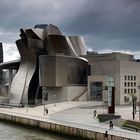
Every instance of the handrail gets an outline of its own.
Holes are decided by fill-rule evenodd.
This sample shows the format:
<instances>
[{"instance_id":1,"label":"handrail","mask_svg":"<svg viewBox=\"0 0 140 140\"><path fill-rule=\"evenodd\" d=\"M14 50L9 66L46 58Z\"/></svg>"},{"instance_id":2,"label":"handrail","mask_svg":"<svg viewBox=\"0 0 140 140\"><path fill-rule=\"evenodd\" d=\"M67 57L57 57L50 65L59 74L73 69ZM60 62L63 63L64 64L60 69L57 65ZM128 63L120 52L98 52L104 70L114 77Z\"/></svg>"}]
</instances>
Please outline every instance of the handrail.
<instances>
[{"instance_id":1,"label":"handrail","mask_svg":"<svg viewBox=\"0 0 140 140\"><path fill-rule=\"evenodd\" d=\"M111 135L118 136L128 138L136 139L138 140L138 137L140 140L140 134L135 132L126 132L114 129L110 129L112 130L105 128L104 128L93 126L83 124L79 124L77 123L64 121L55 119L50 119L64 125L77 128L84 129L96 132L105 133L107 131L109 132L107 133Z\"/></svg>"},{"instance_id":2,"label":"handrail","mask_svg":"<svg viewBox=\"0 0 140 140\"><path fill-rule=\"evenodd\" d=\"M61 120L50 118L48 118L48 115L44 116L33 115L24 113L15 112L6 110L2 110L1 113L4 112L9 113L7 114L17 116L24 117L30 119L46 122L53 123L61 125L63 125L76 128L80 128L80 129L92 131L101 133L105 134L106 131L108 131L108 134L116 136L124 137L125 138L129 138L133 139L138 140L140 139L140 133L136 132L132 132L117 130L115 128L110 130L109 128L103 128L95 126L88 125L76 123L74 122L72 122Z\"/></svg>"}]
</instances>

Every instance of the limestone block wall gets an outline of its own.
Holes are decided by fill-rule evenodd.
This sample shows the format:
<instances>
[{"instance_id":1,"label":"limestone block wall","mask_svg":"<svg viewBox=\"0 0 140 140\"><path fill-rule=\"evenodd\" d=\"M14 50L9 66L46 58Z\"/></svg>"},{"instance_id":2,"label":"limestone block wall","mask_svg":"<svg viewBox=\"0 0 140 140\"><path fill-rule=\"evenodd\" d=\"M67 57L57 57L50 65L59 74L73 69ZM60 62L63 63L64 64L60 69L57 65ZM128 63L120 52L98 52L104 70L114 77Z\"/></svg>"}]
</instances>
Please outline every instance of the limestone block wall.
<instances>
[{"instance_id":1,"label":"limestone block wall","mask_svg":"<svg viewBox=\"0 0 140 140\"><path fill-rule=\"evenodd\" d=\"M80 86L76 85L78 86L74 85L73 86L71 85L67 86L61 87L52 87L54 88L50 87L47 87L48 97L48 102L58 102L67 101L71 101L75 98L81 95L87 90L87 86ZM87 100L86 98L85 100Z\"/></svg>"},{"instance_id":2,"label":"limestone block wall","mask_svg":"<svg viewBox=\"0 0 140 140\"><path fill-rule=\"evenodd\" d=\"M137 98L139 102L140 97L139 99L139 92L138 86L140 85L140 74L139 69L140 71L140 66L139 62L122 62L124 61L120 62L120 75L121 73L120 78L121 78L120 81L120 100L121 104L130 104L128 103L132 102L132 97L128 94L130 93L131 94L135 94L138 98ZM124 98L125 96L129 98L129 101L127 102L125 102ZM136 91L136 93L134 93L134 88ZM134 75L136 78L134 81ZM131 76L132 76L133 79L131 79ZM126 75L126 79L125 81L125 77ZM129 77L130 79L128 79L128 75ZM125 94L125 90L126 88L126 92ZM128 89L129 89L129 93L128 93ZM136 85L133 84L136 83ZM125 84L126 82L126 86ZM129 82L129 86L128 84ZM132 89L132 93L131 91Z\"/></svg>"},{"instance_id":3,"label":"limestone block wall","mask_svg":"<svg viewBox=\"0 0 140 140\"><path fill-rule=\"evenodd\" d=\"M132 139L116 136L108 134L106 138L106 136L105 133L95 132L90 130L86 130L84 129L73 127L68 125L64 125L55 123L42 121L29 118L27 118L5 114L0 113L0 120L6 120L14 122L21 125L26 125L39 128L39 129L43 129L51 131L60 133L72 136L78 137L82 139L95 140L132 140Z\"/></svg>"},{"instance_id":4,"label":"limestone block wall","mask_svg":"<svg viewBox=\"0 0 140 140\"><path fill-rule=\"evenodd\" d=\"M68 101L71 101L75 98L81 95L86 92L87 88L87 86L67 86L68 94ZM86 100L87 100L87 99L86 98Z\"/></svg>"}]
</instances>

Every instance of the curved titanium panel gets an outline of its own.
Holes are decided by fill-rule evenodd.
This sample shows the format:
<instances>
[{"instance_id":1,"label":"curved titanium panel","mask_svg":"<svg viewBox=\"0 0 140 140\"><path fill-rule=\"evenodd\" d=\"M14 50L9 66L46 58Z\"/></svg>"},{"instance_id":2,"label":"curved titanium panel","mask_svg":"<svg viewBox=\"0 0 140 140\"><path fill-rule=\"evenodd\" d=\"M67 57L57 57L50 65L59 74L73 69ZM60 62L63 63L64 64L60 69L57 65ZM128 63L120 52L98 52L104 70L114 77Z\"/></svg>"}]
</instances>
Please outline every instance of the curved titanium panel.
<instances>
[{"instance_id":1,"label":"curved titanium panel","mask_svg":"<svg viewBox=\"0 0 140 140\"><path fill-rule=\"evenodd\" d=\"M17 46L21 56L21 60L19 69L12 82L11 86L10 103L13 104L28 103L28 91L30 87L29 86L31 79L35 71L36 65L36 57L34 52L33 49L31 49L27 48L27 44L23 41L25 40L19 40L15 43L17 43Z\"/></svg>"},{"instance_id":2,"label":"curved titanium panel","mask_svg":"<svg viewBox=\"0 0 140 140\"><path fill-rule=\"evenodd\" d=\"M48 37L50 38L48 39L50 44L51 45L53 49L57 56L58 55L60 54L61 55L66 55L70 56L77 57L76 52L75 54L75 50L74 52L72 46L69 46L72 44L68 43L68 42L65 36L55 35L49 35Z\"/></svg>"},{"instance_id":3,"label":"curved titanium panel","mask_svg":"<svg viewBox=\"0 0 140 140\"><path fill-rule=\"evenodd\" d=\"M72 44L72 45L78 56L81 55L86 55L86 49L84 39L80 36L68 36Z\"/></svg>"},{"instance_id":4,"label":"curved titanium panel","mask_svg":"<svg viewBox=\"0 0 140 140\"><path fill-rule=\"evenodd\" d=\"M67 85L71 85L75 84L76 85L87 84L87 62L84 60L74 57L62 55L56 56L41 55L39 58L40 74L40 84L41 86L54 87L61 87Z\"/></svg>"},{"instance_id":5,"label":"curved titanium panel","mask_svg":"<svg viewBox=\"0 0 140 140\"><path fill-rule=\"evenodd\" d=\"M50 23L47 27L46 32L47 30L47 35L62 35L61 31L58 29L59 28L51 24Z\"/></svg>"},{"instance_id":6,"label":"curved titanium panel","mask_svg":"<svg viewBox=\"0 0 140 140\"><path fill-rule=\"evenodd\" d=\"M43 40L44 39L43 35L43 31L45 30L42 29L26 29L26 35L30 38L35 39L39 39Z\"/></svg>"},{"instance_id":7,"label":"curved titanium panel","mask_svg":"<svg viewBox=\"0 0 140 140\"><path fill-rule=\"evenodd\" d=\"M0 63L3 63L3 49L1 41L0 44Z\"/></svg>"}]
</instances>

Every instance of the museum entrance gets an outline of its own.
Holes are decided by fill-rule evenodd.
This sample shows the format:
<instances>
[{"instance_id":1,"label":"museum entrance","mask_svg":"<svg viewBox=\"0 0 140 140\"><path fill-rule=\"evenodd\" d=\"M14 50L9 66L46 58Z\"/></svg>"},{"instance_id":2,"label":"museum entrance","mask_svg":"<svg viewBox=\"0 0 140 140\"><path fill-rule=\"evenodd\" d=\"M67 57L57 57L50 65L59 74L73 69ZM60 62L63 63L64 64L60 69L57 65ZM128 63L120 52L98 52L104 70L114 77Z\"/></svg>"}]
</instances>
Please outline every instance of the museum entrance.
<instances>
[{"instance_id":1,"label":"museum entrance","mask_svg":"<svg viewBox=\"0 0 140 140\"><path fill-rule=\"evenodd\" d=\"M101 82L90 82L90 100L98 101L102 101L102 89L103 83Z\"/></svg>"}]
</instances>

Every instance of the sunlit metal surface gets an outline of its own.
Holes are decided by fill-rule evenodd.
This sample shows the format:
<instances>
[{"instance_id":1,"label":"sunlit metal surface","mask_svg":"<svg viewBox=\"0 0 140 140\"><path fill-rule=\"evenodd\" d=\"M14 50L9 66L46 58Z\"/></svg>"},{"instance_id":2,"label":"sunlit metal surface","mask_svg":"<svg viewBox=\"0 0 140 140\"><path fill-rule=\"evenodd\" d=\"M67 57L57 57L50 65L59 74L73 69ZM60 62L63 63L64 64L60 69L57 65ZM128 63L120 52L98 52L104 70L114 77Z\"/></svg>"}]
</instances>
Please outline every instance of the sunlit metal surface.
<instances>
[{"instance_id":1,"label":"sunlit metal surface","mask_svg":"<svg viewBox=\"0 0 140 140\"><path fill-rule=\"evenodd\" d=\"M69 36L70 42L71 40L72 45L78 56L82 55L86 55L87 50L86 49L84 39L80 36Z\"/></svg>"}]
</instances>

